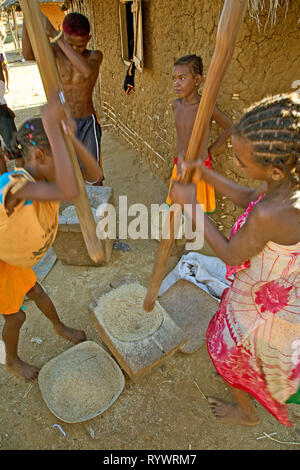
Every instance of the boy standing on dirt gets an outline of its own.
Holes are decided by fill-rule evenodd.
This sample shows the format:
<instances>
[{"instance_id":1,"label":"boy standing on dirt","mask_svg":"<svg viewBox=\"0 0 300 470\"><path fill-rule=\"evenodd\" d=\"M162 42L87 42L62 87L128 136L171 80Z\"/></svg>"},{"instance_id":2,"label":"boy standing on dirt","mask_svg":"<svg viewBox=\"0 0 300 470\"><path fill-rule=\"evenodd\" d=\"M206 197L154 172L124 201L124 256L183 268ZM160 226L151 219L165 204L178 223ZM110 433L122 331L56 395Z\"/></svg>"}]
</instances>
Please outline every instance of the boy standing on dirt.
<instances>
[{"instance_id":1,"label":"boy standing on dirt","mask_svg":"<svg viewBox=\"0 0 300 470\"><path fill-rule=\"evenodd\" d=\"M58 32L44 14L43 17L46 33L52 39L51 43L61 78L65 96L72 117L75 121L77 127L75 135L88 149L95 158L102 169L100 146L100 141L102 133L98 117L95 110L92 97L103 56L102 52L98 50L88 50L86 47L91 38L89 21L85 16L79 13L71 13L65 16L62 26L62 31ZM22 41L23 53L25 60L35 60L27 30L24 23ZM102 171L102 175L99 180L86 183L96 185L102 185L104 177Z\"/></svg>"},{"instance_id":2,"label":"boy standing on dirt","mask_svg":"<svg viewBox=\"0 0 300 470\"><path fill-rule=\"evenodd\" d=\"M189 143L198 109L201 97L198 91L202 79L203 71L202 57L194 55L188 55L176 60L174 64L173 73L173 85L176 97L172 104L174 113L176 132L176 156L174 162L174 166L169 188L170 191L173 181L176 181L181 172L181 165L184 160ZM212 118L207 124L206 134L199 152L199 156L204 162L205 166L211 168L211 159L214 153L223 145L233 132L233 125L231 119L216 105L213 111ZM207 213L211 213L215 211L215 197L214 188L201 179L197 184L197 199L199 204L203 204L203 210ZM211 146L207 146L211 130L212 119L222 128L221 133ZM172 200L169 193L166 201L169 206Z\"/></svg>"}]
</instances>

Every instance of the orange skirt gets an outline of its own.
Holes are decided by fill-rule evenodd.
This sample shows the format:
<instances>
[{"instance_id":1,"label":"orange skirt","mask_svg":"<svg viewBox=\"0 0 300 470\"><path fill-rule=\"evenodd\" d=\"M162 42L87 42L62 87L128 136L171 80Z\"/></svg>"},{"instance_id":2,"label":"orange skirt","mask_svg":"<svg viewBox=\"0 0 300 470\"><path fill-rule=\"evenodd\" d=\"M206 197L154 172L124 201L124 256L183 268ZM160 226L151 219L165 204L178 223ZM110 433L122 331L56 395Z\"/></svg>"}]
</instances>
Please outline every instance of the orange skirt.
<instances>
[{"instance_id":1,"label":"orange skirt","mask_svg":"<svg viewBox=\"0 0 300 470\"><path fill-rule=\"evenodd\" d=\"M34 286L37 281L36 275L32 268L23 268L10 265L0 260L0 314L8 315L9 314L13 314L19 311L22 305L25 296L30 289Z\"/></svg>"},{"instance_id":2,"label":"orange skirt","mask_svg":"<svg viewBox=\"0 0 300 470\"><path fill-rule=\"evenodd\" d=\"M212 213L216 210L215 197L215 192L213 187L202 180L198 181L192 181L196 184L197 198L198 203L203 205L203 209L205 213ZM175 157L175 165L174 165L170 183L169 187L169 191L166 202L170 207L171 203L170 192L173 181L177 181L177 160ZM210 168L210 155L207 160L203 163Z\"/></svg>"}]
</instances>

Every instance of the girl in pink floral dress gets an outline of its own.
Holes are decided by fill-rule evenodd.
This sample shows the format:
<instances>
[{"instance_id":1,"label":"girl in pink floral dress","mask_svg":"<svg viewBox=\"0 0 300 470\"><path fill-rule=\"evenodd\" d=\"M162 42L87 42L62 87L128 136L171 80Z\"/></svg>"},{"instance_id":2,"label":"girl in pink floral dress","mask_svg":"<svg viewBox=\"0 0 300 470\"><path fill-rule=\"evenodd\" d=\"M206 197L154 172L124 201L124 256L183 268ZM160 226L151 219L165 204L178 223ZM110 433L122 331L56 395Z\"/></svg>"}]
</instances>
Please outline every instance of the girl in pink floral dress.
<instances>
[{"instance_id":1,"label":"girl in pink floral dress","mask_svg":"<svg viewBox=\"0 0 300 470\"><path fill-rule=\"evenodd\" d=\"M208 217L204 215L204 236L218 257L227 264L227 276L233 278L231 287L224 292L219 308L210 323L207 333L207 345L209 354L218 374L227 382L237 405L230 405L210 397L209 402L215 416L225 422L254 425L259 421L248 394L254 397L283 424L291 426L286 403L300 403L300 156L300 94L294 93L287 95L279 95L265 99L248 110L236 127L232 140L236 163L246 176L264 182L255 190L236 184L213 171L209 171L199 162L185 162L182 169L197 168L198 175L239 206L248 210L238 218L232 230L229 240L220 233ZM184 186L177 182L172 189L172 203L188 204L193 203L191 216L196 220L197 211L202 211L196 201L194 185Z\"/></svg>"}]
</instances>

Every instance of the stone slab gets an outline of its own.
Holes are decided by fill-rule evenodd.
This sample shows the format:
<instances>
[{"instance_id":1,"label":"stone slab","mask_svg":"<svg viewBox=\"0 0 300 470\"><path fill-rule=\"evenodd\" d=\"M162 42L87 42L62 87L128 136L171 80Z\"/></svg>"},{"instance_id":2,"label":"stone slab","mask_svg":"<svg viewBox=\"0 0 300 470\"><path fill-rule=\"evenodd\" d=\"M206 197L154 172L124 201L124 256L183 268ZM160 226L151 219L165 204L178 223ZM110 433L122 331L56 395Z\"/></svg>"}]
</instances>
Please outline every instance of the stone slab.
<instances>
[{"instance_id":1,"label":"stone slab","mask_svg":"<svg viewBox=\"0 0 300 470\"><path fill-rule=\"evenodd\" d=\"M112 336L103 323L101 317L95 311L98 302L101 301L101 296L113 289L118 287L125 283L133 282L137 282L133 277L127 277L113 282L99 291L93 293L93 300L88 307L92 323L102 340L111 352L121 367L133 381L136 381L142 376L148 373L177 351L186 342L186 335L170 316L166 312L162 323L159 329L150 337L140 341L128 342L122 342Z\"/></svg>"},{"instance_id":2,"label":"stone slab","mask_svg":"<svg viewBox=\"0 0 300 470\"><path fill-rule=\"evenodd\" d=\"M65 264L71 265L88 266L100 266L108 264L111 257L114 241L114 239L103 239L101 242L104 252L104 260L100 263L95 263L89 256L83 237L77 215L70 217L62 215L64 209L73 204L63 203L60 207L59 221L57 235L53 245L53 248L57 258ZM91 208L97 209L100 204L110 204L115 207L113 191L112 187L92 186L86 186L87 193Z\"/></svg>"}]
</instances>

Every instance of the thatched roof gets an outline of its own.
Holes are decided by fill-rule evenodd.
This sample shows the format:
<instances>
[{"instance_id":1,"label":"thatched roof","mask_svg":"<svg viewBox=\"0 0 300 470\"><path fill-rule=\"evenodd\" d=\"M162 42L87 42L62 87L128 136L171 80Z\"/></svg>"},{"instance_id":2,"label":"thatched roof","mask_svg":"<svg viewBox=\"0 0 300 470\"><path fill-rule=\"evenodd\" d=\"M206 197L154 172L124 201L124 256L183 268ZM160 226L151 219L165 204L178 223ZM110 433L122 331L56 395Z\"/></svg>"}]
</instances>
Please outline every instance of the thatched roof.
<instances>
[{"instance_id":1,"label":"thatched roof","mask_svg":"<svg viewBox=\"0 0 300 470\"><path fill-rule=\"evenodd\" d=\"M250 16L256 20L258 27L262 26L258 15L262 13L268 12L267 19L265 23L265 27L269 22L272 26L276 23L277 15L277 11L279 7L284 7L286 14L288 7L292 0L248 0L249 10ZM13 6L19 7L19 0L4 0L1 5L1 9L7 10ZM73 0L38 0L42 3L46 3L67 4L62 9L68 9ZM86 0L82 0L83 3Z\"/></svg>"},{"instance_id":2,"label":"thatched roof","mask_svg":"<svg viewBox=\"0 0 300 470\"><path fill-rule=\"evenodd\" d=\"M266 21L265 26L270 22L272 26L276 23L277 17L277 10L280 6L285 8L285 15L292 0L248 0L249 10L250 16L254 18L257 22L258 26L262 26L259 19L259 14L268 11L268 16Z\"/></svg>"},{"instance_id":3,"label":"thatched roof","mask_svg":"<svg viewBox=\"0 0 300 470\"><path fill-rule=\"evenodd\" d=\"M19 7L19 1L17 0L4 0L1 5L1 9L6 10L14 6ZM63 4L64 2L63 0L57 1L59 0L39 0L41 4L42 3L50 3L59 4Z\"/></svg>"}]
</instances>

